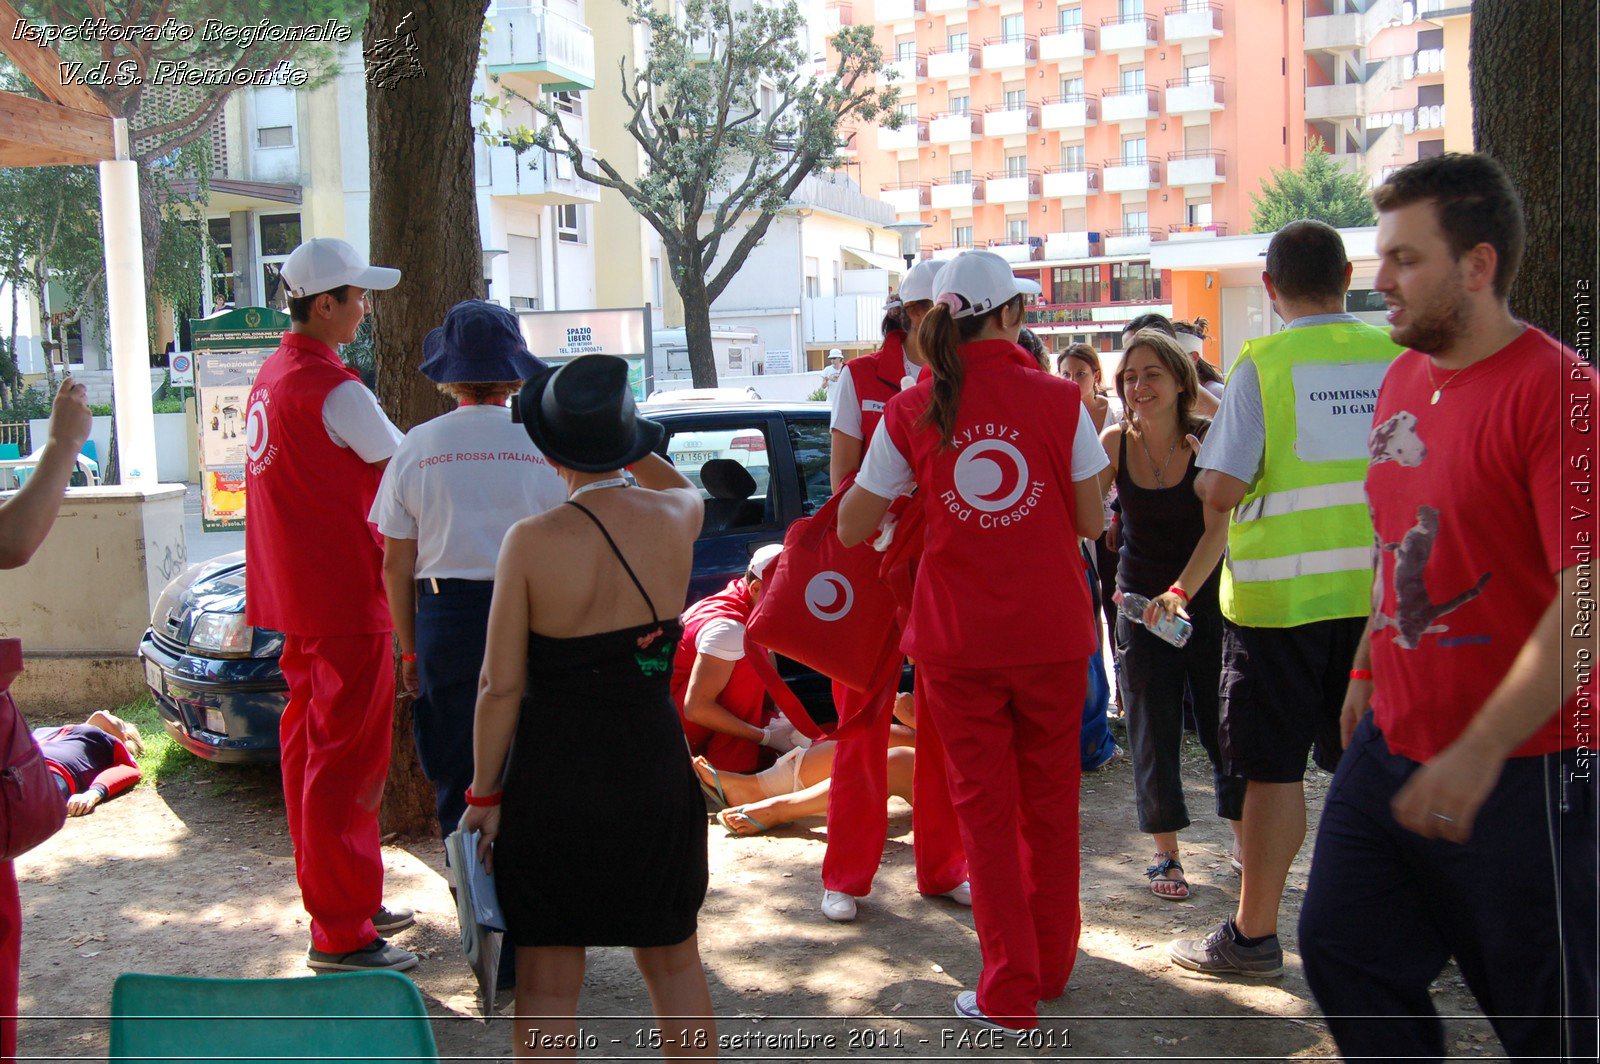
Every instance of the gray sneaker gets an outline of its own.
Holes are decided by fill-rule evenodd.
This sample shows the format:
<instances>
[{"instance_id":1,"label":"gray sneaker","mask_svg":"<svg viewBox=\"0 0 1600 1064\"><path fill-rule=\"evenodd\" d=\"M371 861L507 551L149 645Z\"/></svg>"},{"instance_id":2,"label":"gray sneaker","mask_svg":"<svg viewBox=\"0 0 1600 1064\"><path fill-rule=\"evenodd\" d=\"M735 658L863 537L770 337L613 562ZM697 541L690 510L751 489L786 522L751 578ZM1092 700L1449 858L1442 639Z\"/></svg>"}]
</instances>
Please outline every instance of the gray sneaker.
<instances>
[{"instance_id":1,"label":"gray sneaker","mask_svg":"<svg viewBox=\"0 0 1600 1064\"><path fill-rule=\"evenodd\" d=\"M307 955L307 966L315 970L324 971L357 971L384 970L403 971L414 967L420 962L415 954L395 946L380 937L367 946L357 950L341 954L309 949Z\"/></svg>"},{"instance_id":2,"label":"gray sneaker","mask_svg":"<svg viewBox=\"0 0 1600 1064\"><path fill-rule=\"evenodd\" d=\"M415 925L415 912L409 908L380 906L378 912L373 915L372 919L376 933L382 936L387 936Z\"/></svg>"},{"instance_id":3,"label":"gray sneaker","mask_svg":"<svg viewBox=\"0 0 1600 1064\"><path fill-rule=\"evenodd\" d=\"M1271 936L1253 946L1244 946L1234 939L1232 921L1223 921L1203 939L1178 939L1171 942L1168 949L1170 959L1183 968L1211 975L1234 975L1255 978L1275 978L1283 973L1283 953L1277 936Z\"/></svg>"}]
</instances>

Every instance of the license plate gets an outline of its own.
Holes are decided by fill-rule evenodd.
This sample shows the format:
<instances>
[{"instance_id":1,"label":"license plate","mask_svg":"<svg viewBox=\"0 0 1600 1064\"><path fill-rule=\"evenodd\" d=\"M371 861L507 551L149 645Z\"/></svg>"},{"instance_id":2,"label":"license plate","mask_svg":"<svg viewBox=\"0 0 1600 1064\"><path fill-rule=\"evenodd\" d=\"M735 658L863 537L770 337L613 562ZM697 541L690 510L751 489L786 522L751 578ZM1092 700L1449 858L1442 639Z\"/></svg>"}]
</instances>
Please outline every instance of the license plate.
<instances>
[{"instance_id":1,"label":"license plate","mask_svg":"<svg viewBox=\"0 0 1600 1064\"><path fill-rule=\"evenodd\" d=\"M673 455L674 462L679 465L700 466L721 456L719 451L700 451L680 451Z\"/></svg>"},{"instance_id":2,"label":"license plate","mask_svg":"<svg viewBox=\"0 0 1600 1064\"><path fill-rule=\"evenodd\" d=\"M158 694L164 694L164 677L160 666L146 658L143 663L148 686Z\"/></svg>"}]
</instances>

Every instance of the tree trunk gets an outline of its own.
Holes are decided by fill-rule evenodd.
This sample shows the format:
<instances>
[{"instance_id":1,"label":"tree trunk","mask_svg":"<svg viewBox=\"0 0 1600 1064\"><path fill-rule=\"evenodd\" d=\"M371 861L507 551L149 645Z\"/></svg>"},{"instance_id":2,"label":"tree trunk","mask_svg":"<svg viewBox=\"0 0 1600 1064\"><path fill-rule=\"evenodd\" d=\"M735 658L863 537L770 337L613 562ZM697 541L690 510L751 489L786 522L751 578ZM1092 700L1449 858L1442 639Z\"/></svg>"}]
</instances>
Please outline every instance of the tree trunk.
<instances>
[{"instance_id":1,"label":"tree trunk","mask_svg":"<svg viewBox=\"0 0 1600 1064\"><path fill-rule=\"evenodd\" d=\"M678 285L683 307L686 340L693 384L696 388L717 388L718 377L711 332L710 305L701 272L692 267L685 271L685 279Z\"/></svg>"},{"instance_id":2,"label":"tree trunk","mask_svg":"<svg viewBox=\"0 0 1600 1064\"><path fill-rule=\"evenodd\" d=\"M367 107L371 180L370 261L403 271L396 289L375 294L373 339L379 401L397 426L406 430L445 411L449 404L418 371L424 337L457 301L484 296L480 232L477 215L471 97L487 0L435 0L423 5L410 0L372 0L364 43L393 37L403 17L411 17L419 74L376 85L368 68ZM410 698L396 698L390 772L381 819L383 831L430 836L437 830L434 796L415 756Z\"/></svg>"},{"instance_id":3,"label":"tree trunk","mask_svg":"<svg viewBox=\"0 0 1600 1064\"><path fill-rule=\"evenodd\" d=\"M1470 78L1476 148L1502 163L1522 196L1527 220L1527 250L1509 299L1514 314L1577 348L1580 315L1590 321L1597 250L1594 216L1596 179L1596 85L1593 65L1596 0L1563 0L1561 4L1508 0L1479 0L1472 9Z\"/></svg>"}]
</instances>

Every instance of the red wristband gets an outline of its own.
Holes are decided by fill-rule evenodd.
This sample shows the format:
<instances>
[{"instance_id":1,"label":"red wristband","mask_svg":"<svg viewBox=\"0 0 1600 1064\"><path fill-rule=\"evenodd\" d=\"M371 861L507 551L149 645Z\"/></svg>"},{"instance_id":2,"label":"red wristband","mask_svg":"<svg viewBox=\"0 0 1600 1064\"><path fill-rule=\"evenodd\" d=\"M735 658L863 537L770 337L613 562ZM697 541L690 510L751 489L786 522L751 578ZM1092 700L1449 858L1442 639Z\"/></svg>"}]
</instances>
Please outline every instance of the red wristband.
<instances>
[{"instance_id":1,"label":"red wristband","mask_svg":"<svg viewBox=\"0 0 1600 1064\"><path fill-rule=\"evenodd\" d=\"M1189 604L1190 596L1181 586L1174 584L1168 589L1169 593L1173 593L1178 595L1184 600L1185 604Z\"/></svg>"},{"instance_id":2,"label":"red wristband","mask_svg":"<svg viewBox=\"0 0 1600 1064\"><path fill-rule=\"evenodd\" d=\"M496 792L490 795L480 797L474 794L470 784L465 793L465 801L469 806L480 807L491 807L500 805L503 792Z\"/></svg>"},{"instance_id":3,"label":"red wristband","mask_svg":"<svg viewBox=\"0 0 1600 1064\"><path fill-rule=\"evenodd\" d=\"M417 660L417 653L402 653L400 656L401 661L409 663L416 662Z\"/></svg>"},{"instance_id":4,"label":"red wristband","mask_svg":"<svg viewBox=\"0 0 1600 1064\"><path fill-rule=\"evenodd\" d=\"M1350 679L1354 680L1373 681L1373 674L1370 669L1352 669L1349 674Z\"/></svg>"}]
</instances>

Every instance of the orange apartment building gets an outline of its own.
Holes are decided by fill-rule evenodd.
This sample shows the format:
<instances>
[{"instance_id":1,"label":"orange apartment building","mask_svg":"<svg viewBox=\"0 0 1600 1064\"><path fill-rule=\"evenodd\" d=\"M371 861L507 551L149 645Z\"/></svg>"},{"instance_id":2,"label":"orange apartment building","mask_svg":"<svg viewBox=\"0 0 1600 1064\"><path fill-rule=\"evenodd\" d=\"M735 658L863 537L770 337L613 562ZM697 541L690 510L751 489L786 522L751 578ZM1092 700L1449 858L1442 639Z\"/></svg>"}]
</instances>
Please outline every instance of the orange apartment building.
<instances>
[{"instance_id":1,"label":"orange apartment building","mask_svg":"<svg viewBox=\"0 0 1600 1064\"><path fill-rule=\"evenodd\" d=\"M853 139L863 189L893 204L900 219L929 222L921 237L924 256L949 257L968 247L987 247L1014 262L1017 273L1039 279L1044 293L1030 313L1032 325L1055 350L1081 338L1106 351L1115 348L1123 322L1149 310L1173 312L1172 278L1150 267L1150 247L1164 241L1205 240L1248 230L1251 196L1273 169L1299 165L1307 135L1302 3L1296 0L855 0L830 4L830 20L871 23L901 91L902 128L862 128Z\"/></svg>"}]
</instances>

